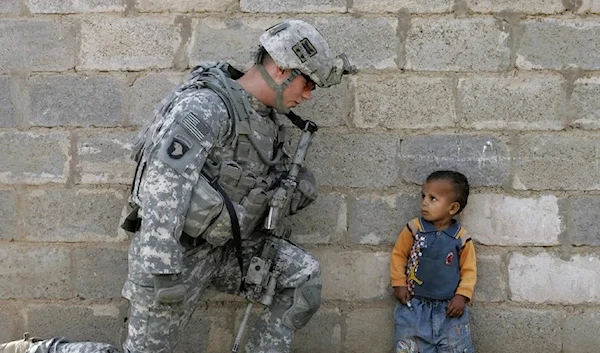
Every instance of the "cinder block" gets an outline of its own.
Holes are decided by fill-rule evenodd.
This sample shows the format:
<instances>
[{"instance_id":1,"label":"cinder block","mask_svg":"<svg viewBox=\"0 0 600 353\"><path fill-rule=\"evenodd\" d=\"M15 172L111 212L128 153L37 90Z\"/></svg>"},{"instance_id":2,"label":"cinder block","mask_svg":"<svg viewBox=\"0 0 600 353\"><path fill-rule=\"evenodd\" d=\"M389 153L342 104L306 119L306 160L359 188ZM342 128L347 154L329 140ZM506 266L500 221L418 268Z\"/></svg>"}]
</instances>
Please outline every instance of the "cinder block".
<instances>
[{"instance_id":1,"label":"cinder block","mask_svg":"<svg viewBox=\"0 0 600 353\"><path fill-rule=\"evenodd\" d=\"M413 18L406 40L406 63L405 68L409 70L426 71L499 71L507 69L510 63L509 30L498 20L490 18L466 18L461 19L443 18Z\"/></svg>"},{"instance_id":2,"label":"cinder block","mask_svg":"<svg viewBox=\"0 0 600 353\"><path fill-rule=\"evenodd\" d=\"M581 6L578 8L573 10L579 13L600 13L600 0L584 0L580 2ZM575 6L579 3L575 2L569 2L570 5L575 5Z\"/></svg>"},{"instance_id":3,"label":"cinder block","mask_svg":"<svg viewBox=\"0 0 600 353\"><path fill-rule=\"evenodd\" d=\"M342 135L338 133L318 133L314 140L306 162L314 173L321 186L328 185L342 187L382 187L394 185L398 175L398 166L396 160L398 154L399 138L393 135L381 134L351 133ZM377 170L377 178L373 173Z\"/></svg>"},{"instance_id":4,"label":"cinder block","mask_svg":"<svg viewBox=\"0 0 600 353\"><path fill-rule=\"evenodd\" d=\"M213 1L215 0L180 0L176 1L168 0L136 0L135 6L137 11L142 12L179 12L183 13L192 12L221 12L234 9L235 5L237 5L237 1L231 0Z\"/></svg>"},{"instance_id":5,"label":"cinder block","mask_svg":"<svg viewBox=\"0 0 600 353\"><path fill-rule=\"evenodd\" d=\"M575 81L573 91L568 106L567 113L570 118L570 124L575 127L586 129L600 129L600 101L598 98L600 95L600 76L594 76L596 77L583 78Z\"/></svg>"},{"instance_id":6,"label":"cinder block","mask_svg":"<svg viewBox=\"0 0 600 353\"><path fill-rule=\"evenodd\" d=\"M462 223L476 241L486 245L515 246L545 246L560 245L559 236L564 229L559 210L558 199L553 195L545 195L534 198L524 198L493 194L475 194L470 196L468 204L461 216Z\"/></svg>"},{"instance_id":7,"label":"cinder block","mask_svg":"<svg viewBox=\"0 0 600 353\"><path fill-rule=\"evenodd\" d=\"M178 353L194 352L217 353L230 350L233 345L235 333L233 329L233 318L232 311L228 309L212 309L198 308L185 329L182 340L173 352Z\"/></svg>"},{"instance_id":8,"label":"cinder block","mask_svg":"<svg viewBox=\"0 0 600 353\"><path fill-rule=\"evenodd\" d=\"M22 338L24 323L24 319L15 307L7 303L0 305L0 342L7 342L15 340Z\"/></svg>"},{"instance_id":9,"label":"cinder block","mask_svg":"<svg viewBox=\"0 0 600 353\"><path fill-rule=\"evenodd\" d=\"M513 188L521 190L600 190L600 176L597 171L597 164L598 158L597 151L600 144L597 138L545 135L523 135L518 138L518 145L514 148L513 163Z\"/></svg>"},{"instance_id":10,"label":"cinder block","mask_svg":"<svg viewBox=\"0 0 600 353\"><path fill-rule=\"evenodd\" d=\"M126 202L125 190L93 189L51 189L31 191L28 195L24 212L25 217L22 221L25 229L25 239L32 241L90 242L106 241L110 242L123 241L123 237L117 234L121 210Z\"/></svg>"},{"instance_id":11,"label":"cinder block","mask_svg":"<svg viewBox=\"0 0 600 353\"><path fill-rule=\"evenodd\" d=\"M173 66L175 55L180 45L181 37L178 27L172 18L166 17L130 17L126 18L106 17L95 17L81 21L81 46L77 68L81 70L139 70L169 68Z\"/></svg>"},{"instance_id":12,"label":"cinder block","mask_svg":"<svg viewBox=\"0 0 600 353\"><path fill-rule=\"evenodd\" d=\"M60 14L69 13L84 13L107 12L123 12L125 9L125 4L123 0L81 0L75 1L53 0L25 0L27 7L31 13L56 13Z\"/></svg>"},{"instance_id":13,"label":"cinder block","mask_svg":"<svg viewBox=\"0 0 600 353\"><path fill-rule=\"evenodd\" d=\"M600 303L600 284L596 279L600 269L600 259L593 255L574 255L568 260L562 260L557 254L543 253L528 256L520 253L515 253L511 256L508 269L511 294L511 300L519 302L569 304ZM551 276L549 276L549 269L551 269Z\"/></svg>"},{"instance_id":14,"label":"cinder block","mask_svg":"<svg viewBox=\"0 0 600 353\"><path fill-rule=\"evenodd\" d=\"M389 129L422 129L450 127L455 125L456 117L452 79L448 77L437 77L410 75L399 75L395 74L390 76L376 75L359 76L356 88L356 105L354 122L357 127L364 128L383 127ZM435 104L429 104L425 102L435 102Z\"/></svg>"},{"instance_id":15,"label":"cinder block","mask_svg":"<svg viewBox=\"0 0 600 353\"><path fill-rule=\"evenodd\" d=\"M124 120L123 107L123 92L125 88L124 80L114 76L103 75L97 76L65 75L52 75L50 76L40 76L32 77L29 81L30 116L29 120L32 125L49 127L58 126L101 126L106 127L122 125Z\"/></svg>"},{"instance_id":16,"label":"cinder block","mask_svg":"<svg viewBox=\"0 0 600 353\"><path fill-rule=\"evenodd\" d=\"M600 344L600 336L596 334L589 334L593 332L600 332L600 313L596 310L586 310L586 311L567 316L563 329L563 352L568 353L582 353L595 352Z\"/></svg>"},{"instance_id":17,"label":"cinder block","mask_svg":"<svg viewBox=\"0 0 600 353\"><path fill-rule=\"evenodd\" d=\"M435 170L448 169L459 171L466 175L471 186L490 186L501 185L507 181L510 173L510 157L506 145L499 139L491 136L481 135L429 135L409 137L402 141L400 150L401 177L408 182L422 184L428 175Z\"/></svg>"},{"instance_id":18,"label":"cinder block","mask_svg":"<svg viewBox=\"0 0 600 353\"><path fill-rule=\"evenodd\" d=\"M501 307L491 308L477 307L471 309L471 330L473 337L476 351L488 353L562 353L561 324L565 317L564 313L554 310Z\"/></svg>"},{"instance_id":19,"label":"cinder block","mask_svg":"<svg viewBox=\"0 0 600 353\"><path fill-rule=\"evenodd\" d=\"M387 298L390 294L390 283L389 270L390 252L372 252L350 251L330 250L320 249L313 252L320 262L323 281L323 291L322 295L324 300L332 300L355 301Z\"/></svg>"},{"instance_id":20,"label":"cinder block","mask_svg":"<svg viewBox=\"0 0 600 353\"><path fill-rule=\"evenodd\" d=\"M564 7L561 1L551 0L532 0L524 2L505 0L466 0L467 5L470 10L477 13L499 13L506 12L526 14L552 14L564 12Z\"/></svg>"},{"instance_id":21,"label":"cinder block","mask_svg":"<svg viewBox=\"0 0 600 353\"><path fill-rule=\"evenodd\" d=\"M570 233L571 243L578 246L583 245L597 246L600 245L600 219L597 212L600 208L600 197L594 196L583 196L579 197L574 197L570 199L572 206L571 217L572 231L568 232Z\"/></svg>"},{"instance_id":22,"label":"cinder block","mask_svg":"<svg viewBox=\"0 0 600 353\"><path fill-rule=\"evenodd\" d=\"M600 63L597 59L597 54L600 50L600 20L579 19L575 20L553 19L543 19L527 20L522 23L523 31L517 53L516 63L518 68L525 69L542 69L557 70L576 67L585 70L600 70Z\"/></svg>"},{"instance_id":23,"label":"cinder block","mask_svg":"<svg viewBox=\"0 0 600 353\"><path fill-rule=\"evenodd\" d=\"M325 127L342 126L347 125L351 115L354 102L354 89L351 79L344 78L339 85L326 88L318 88L312 92L310 101L303 102L301 105L294 109L294 112L305 119L313 120L319 127Z\"/></svg>"},{"instance_id":24,"label":"cinder block","mask_svg":"<svg viewBox=\"0 0 600 353\"><path fill-rule=\"evenodd\" d=\"M14 191L10 190L0 190L0 239L9 239L17 237L17 197Z\"/></svg>"},{"instance_id":25,"label":"cinder block","mask_svg":"<svg viewBox=\"0 0 600 353\"><path fill-rule=\"evenodd\" d=\"M151 122L154 117L154 110L159 108L159 104L162 100L167 98L171 92L182 80L182 74L178 73L150 73L136 79L131 88L129 95L130 117L129 124L141 127Z\"/></svg>"},{"instance_id":26,"label":"cinder block","mask_svg":"<svg viewBox=\"0 0 600 353\"><path fill-rule=\"evenodd\" d=\"M76 134L78 163L75 169L80 174L79 181L82 183L118 183L130 185L134 176L136 164L130 157L132 147L136 140L137 132L121 131L91 131Z\"/></svg>"},{"instance_id":27,"label":"cinder block","mask_svg":"<svg viewBox=\"0 0 600 353\"><path fill-rule=\"evenodd\" d=\"M299 244L334 244L340 242L347 232L347 208L344 195L335 193L331 194L325 194L321 193L315 202L305 209L301 210L298 214L289 218L291 222L292 230L292 241Z\"/></svg>"},{"instance_id":28,"label":"cinder block","mask_svg":"<svg viewBox=\"0 0 600 353\"><path fill-rule=\"evenodd\" d=\"M243 12L264 13L342 13L347 12L347 4L346 0L329 0L325 1L321 0L310 0L306 1L286 0L274 2L267 0L240 0L240 7Z\"/></svg>"},{"instance_id":29,"label":"cinder block","mask_svg":"<svg viewBox=\"0 0 600 353\"><path fill-rule=\"evenodd\" d=\"M9 76L0 76L0 128L8 128L17 126L17 112L13 103L12 93L13 79Z\"/></svg>"},{"instance_id":30,"label":"cinder block","mask_svg":"<svg viewBox=\"0 0 600 353\"><path fill-rule=\"evenodd\" d=\"M29 19L25 20L13 19L0 19L0 31L3 35L0 38L0 71L20 70L41 71L64 71L74 68L76 55L76 41L74 27L70 20L63 18L59 20L49 20Z\"/></svg>"},{"instance_id":31,"label":"cinder block","mask_svg":"<svg viewBox=\"0 0 600 353\"><path fill-rule=\"evenodd\" d=\"M64 299L72 296L71 267L69 251L63 248L50 246L38 247L16 245L4 243L0 247L0 299Z\"/></svg>"},{"instance_id":32,"label":"cinder block","mask_svg":"<svg viewBox=\"0 0 600 353\"><path fill-rule=\"evenodd\" d=\"M357 309L353 310L347 314L346 322L347 326L347 333L346 333L343 352L352 353L377 352L390 352L394 344L393 337L393 306L383 308L373 308Z\"/></svg>"},{"instance_id":33,"label":"cinder block","mask_svg":"<svg viewBox=\"0 0 600 353\"><path fill-rule=\"evenodd\" d=\"M507 299L507 286L503 274L505 271L506 266L503 261L501 256L495 255L483 255L477 254L477 281L474 292L473 299L476 302L499 302Z\"/></svg>"},{"instance_id":34,"label":"cinder block","mask_svg":"<svg viewBox=\"0 0 600 353\"><path fill-rule=\"evenodd\" d=\"M78 248L73 250L73 263L75 283L75 290L78 297L83 299L104 298L121 298L121 290L127 277L128 266L127 259L128 254L126 249L99 248L95 247Z\"/></svg>"},{"instance_id":35,"label":"cinder block","mask_svg":"<svg viewBox=\"0 0 600 353\"><path fill-rule=\"evenodd\" d=\"M420 215L420 199L417 195L401 194L387 196L367 195L360 196L349 201L348 214L348 230L352 243L374 245L387 244L391 245L395 244L399 234L406 224L412 219Z\"/></svg>"},{"instance_id":36,"label":"cinder block","mask_svg":"<svg viewBox=\"0 0 600 353\"><path fill-rule=\"evenodd\" d=\"M344 326L343 317L338 308L331 309L322 307L319 310L306 326L300 330L296 331L292 345L291 351L295 353L303 353L326 352L337 353L346 352L342 350L342 331Z\"/></svg>"},{"instance_id":37,"label":"cinder block","mask_svg":"<svg viewBox=\"0 0 600 353\"><path fill-rule=\"evenodd\" d=\"M63 183L67 180L69 156L69 134L64 132L54 132L50 133L34 132L6 131L0 133L0 155L5 157L0 159L0 183L33 184L41 184L50 182Z\"/></svg>"},{"instance_id":38,"label":"cinder block","mask_svg":"<svg viewBox=\"0 0 600 353\"><path fill-rule=\"evenodd\" d=\"M5 14L17 14L21 13L22 9L22 7L21 0L5 0L0 3L0 13Z\"/></svg>"},{"instance_id":39,"label":"cinder block","mask_svg":"<svg viewBox=\"0 0 600 353\"><path fill-rule=\"evenodd\" d=\"M28 330L37 337L66 337L72 342L84 342L89 341L110 344L116 347L120 347L120 335L126 324L126 304L124 300L103 304L76 305L64 303L59 305L46 304L29 306L26 311Z\"/></svg>"},{"instance_id":40,"label":"cinder block","mask_svg":"<svg viewBox=\"0 0 600 353\"><path fill-rule=\"evenodd\" d=\"M561 75L536 75L520 74L516 76L478 75L459 79L458 90L459 116L463 127L476 129L493 130L559 130L564 127L563 110L566 104L566 97L565 82Z\"/></svg>"},{"instance_id":41,"label":"cinder block","mask_svg":"<svg viewBox=\"0 0 600 353\"><path fill-rule=\"evenodd\" d=\"M397 13L400 11L407 11L411 13L418 13L422 14L431 13L445 13L452 12L454 2L450 0L415 1L409 0L354 0L351 11L354 12L379 13Z\"/></svg>"}]
</instances>

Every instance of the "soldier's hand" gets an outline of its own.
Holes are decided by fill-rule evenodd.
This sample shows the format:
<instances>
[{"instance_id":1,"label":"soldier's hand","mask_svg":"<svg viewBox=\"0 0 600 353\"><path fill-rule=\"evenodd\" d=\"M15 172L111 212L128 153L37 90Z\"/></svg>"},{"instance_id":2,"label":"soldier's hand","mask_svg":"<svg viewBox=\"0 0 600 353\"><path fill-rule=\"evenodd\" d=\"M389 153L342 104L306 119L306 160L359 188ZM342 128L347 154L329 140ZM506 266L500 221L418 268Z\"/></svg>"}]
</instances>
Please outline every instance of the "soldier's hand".
<instances>
[{"instance_id":1,"label":"soldier's hand","mask_svg":"<svg viewBox=\"0 0 600 353\"><path fill-rule=\"evenodd\" d=\"M296 181L298 186L292 197L290 204L290 213L293 214L306 207L310 204L317 198L318 194L315 176L309 170L304 167L302 167L299 172Z\"/></svg>"},{"instance_id":2,"label":"soldier's hand","mask_svg":"<svg viewBox=\"0 0 600 353\"><path fill-rule=\"evenodd\" d=\"M404 305L405 305L410 301L411 297L410 292L409 292L407 287L394 287L394 296Z\"/></svg>"},{"instance_id":3,"label":"soldier's hand","mask_svg":"<svg viewBox=\"0 0 600 353\"><path fill-rule=\"evenodd\" d=\"M447 308L446 315L449 317L459 317L463 314L464 308L468 300L466 297L456 294L450 301Z\"/></svg>"},{"instance_id":4,"label":"soldier's hand","mask_svg":"<svg viewBox=\"0 0 600 353\"><path fill-rule=\"evenodd\" d=\"M181 275L179 274L162 274L158 275L154 275L155 298L159 303L168 304L173 304L177 303L181 301L185 298L186 292L185 286L183 285Z\"/></svg>"}]
</instances>

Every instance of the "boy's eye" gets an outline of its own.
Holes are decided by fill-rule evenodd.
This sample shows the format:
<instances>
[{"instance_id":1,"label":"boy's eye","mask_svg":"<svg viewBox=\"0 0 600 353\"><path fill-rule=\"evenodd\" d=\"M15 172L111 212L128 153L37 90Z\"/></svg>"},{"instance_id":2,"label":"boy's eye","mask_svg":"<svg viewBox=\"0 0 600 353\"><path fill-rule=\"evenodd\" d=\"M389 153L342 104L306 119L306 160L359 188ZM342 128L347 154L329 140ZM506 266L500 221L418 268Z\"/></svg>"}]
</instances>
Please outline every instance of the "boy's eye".
<instances>
[{"instance_id":1,"label":"boy's eye","mask_svg":"<svg viewBox=\"0 0 600 353\"><path fill-rule=\"evenodd\" d=\"M423 200L425 197L425 196L422 192L421 197Z\"/></svg>"}]
</instances>

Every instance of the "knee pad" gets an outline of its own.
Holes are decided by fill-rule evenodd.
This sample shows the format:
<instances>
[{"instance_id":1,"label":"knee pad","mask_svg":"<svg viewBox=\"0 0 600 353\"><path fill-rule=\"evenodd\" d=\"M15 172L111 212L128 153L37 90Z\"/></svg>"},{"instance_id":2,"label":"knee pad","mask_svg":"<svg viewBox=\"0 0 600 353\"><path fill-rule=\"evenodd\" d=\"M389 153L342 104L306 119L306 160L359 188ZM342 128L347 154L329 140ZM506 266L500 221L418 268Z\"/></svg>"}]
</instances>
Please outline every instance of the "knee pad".
<instances>
[{"instance_id":1,"label":"knee pad","mask_svg":"<svg viewBox=\"0 0 600 353\"><path fill-rule=\"evenodd\" d=\"M299 329L305 326L320 307L321 299L321 293L322 285L320 277L315 277L294 289L285 290L281 295L289 297L275 302L272 308L273 313L281 318L285 326L294 329Z\"/></svg>"}]
</instances>

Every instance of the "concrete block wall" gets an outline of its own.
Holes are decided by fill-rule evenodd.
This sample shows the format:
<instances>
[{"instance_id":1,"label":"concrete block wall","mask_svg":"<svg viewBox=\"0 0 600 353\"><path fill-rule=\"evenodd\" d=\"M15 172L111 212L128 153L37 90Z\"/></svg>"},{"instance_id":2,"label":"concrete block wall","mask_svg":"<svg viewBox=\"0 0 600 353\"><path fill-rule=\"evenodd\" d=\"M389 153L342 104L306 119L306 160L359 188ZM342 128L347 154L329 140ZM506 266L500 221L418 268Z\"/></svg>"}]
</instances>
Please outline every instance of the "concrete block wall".
<instances>
[{"instance_id":1,"label":"concrete block wall","mask_svg":"<svg viewBox=\"0 0 600 353\"><path fill-rule=\"evenodd\" d=\"M467 174L474 188L462 220L473 235L478 253L479 279L471 309L473 333L478 353L593 353L600 344L600 284L600 217L600 0L563 1L559 0L306 0L222 0L112 0L106 1L4 0L0 8L0 342L18 338L24 329L43 337L61 335L74 339L120 343L124 330L128 304L119 296L125 276L128 238L116 228L135 165L127 158L138 129L150 118L153 107L189 69L203 60L226 59L241 68L247 68L259 33L282 18L303 18L320 28L337 52L347 52L361 71L330 90L316 90L312 101L296 111L321 125L308 159L320 182L320 196L316 204L295 218L295 240L321 259L324 281L323 306L313 321L297 335L293 352L390 352L393 302L388 282L389 253L401 227L418 212L420 186L428 173L439 168L454 168ZM210 292L197 310L177 351L222 352L231 344L245 304L239 298Z\"/></svg>"}]
</instances>

